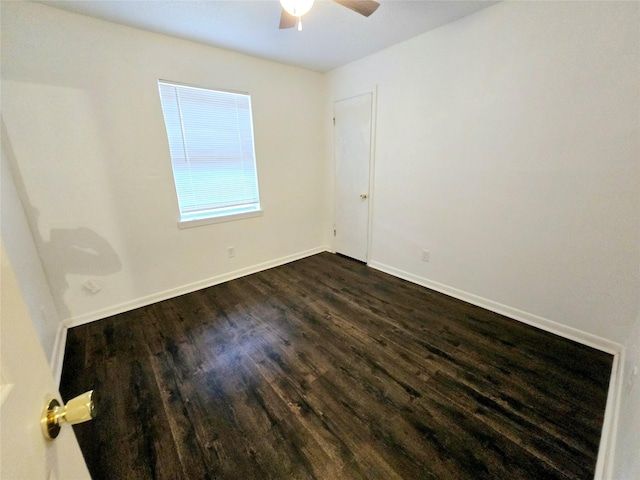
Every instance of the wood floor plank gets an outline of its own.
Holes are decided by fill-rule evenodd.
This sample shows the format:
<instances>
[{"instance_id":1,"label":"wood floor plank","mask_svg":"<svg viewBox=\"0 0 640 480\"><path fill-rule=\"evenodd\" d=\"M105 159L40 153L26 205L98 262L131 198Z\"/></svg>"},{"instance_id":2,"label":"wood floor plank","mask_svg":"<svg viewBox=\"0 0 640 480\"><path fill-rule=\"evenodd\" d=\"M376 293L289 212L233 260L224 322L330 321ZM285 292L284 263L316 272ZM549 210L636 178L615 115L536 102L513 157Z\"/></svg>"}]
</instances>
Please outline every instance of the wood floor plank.
<instances>
[{"instance_id":1,"label":"wood floor plank","mask_svg":"<svg viewBox=\"0 0 640 480\"><path fill-rule=\"evenodd\" d=\"M363 263L325 253L69 330L60 390L65 400L90 389L95 389L99 413L94 422L73 426L92 475L96 479L435 479L573 479L593 477L612 363L612 356L366 267Z\"/></svg>"}]
</instances>

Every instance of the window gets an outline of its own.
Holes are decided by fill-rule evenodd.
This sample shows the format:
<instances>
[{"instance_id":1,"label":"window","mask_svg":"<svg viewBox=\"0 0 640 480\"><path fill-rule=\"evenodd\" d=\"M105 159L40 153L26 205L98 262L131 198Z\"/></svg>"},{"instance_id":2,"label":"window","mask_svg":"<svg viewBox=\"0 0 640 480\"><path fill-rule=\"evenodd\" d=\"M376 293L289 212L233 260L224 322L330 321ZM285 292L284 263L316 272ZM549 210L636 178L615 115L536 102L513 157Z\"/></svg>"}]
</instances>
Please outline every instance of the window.
<instances>
[{"instance_id":1,"label":"window","mask_svg":"<svg viewBox=\"0 0 640 480\"><path fill-rule=\"evenodd\" d=\"M159 89L180 213L180 228L261 215L254 146L251 107L251 100L248 94L218 91L159 81Z\"/></svg>"}]
</instances>

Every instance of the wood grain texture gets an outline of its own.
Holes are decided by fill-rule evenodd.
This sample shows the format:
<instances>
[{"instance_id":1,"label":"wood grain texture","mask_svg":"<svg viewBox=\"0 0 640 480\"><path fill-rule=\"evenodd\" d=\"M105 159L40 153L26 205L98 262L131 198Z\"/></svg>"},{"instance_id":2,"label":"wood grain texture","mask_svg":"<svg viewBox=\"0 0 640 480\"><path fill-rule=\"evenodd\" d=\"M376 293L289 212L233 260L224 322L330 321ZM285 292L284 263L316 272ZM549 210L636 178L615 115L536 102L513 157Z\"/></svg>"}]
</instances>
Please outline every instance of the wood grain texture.
<instances>
[{"instance_id":1,"label":"wood grain texture","mask_svg":"<svg viewBox=\"0 0 640 480\"><path fill-rule=\"evenodd\" d=\"M361 263L326 253L69 330L60 392L65 400L94 388L99 414L94 421L74 427L93 479L170 479L582 479L593 478L612 364L612 356L366 267Z\"/></svg>"}]
</instances>

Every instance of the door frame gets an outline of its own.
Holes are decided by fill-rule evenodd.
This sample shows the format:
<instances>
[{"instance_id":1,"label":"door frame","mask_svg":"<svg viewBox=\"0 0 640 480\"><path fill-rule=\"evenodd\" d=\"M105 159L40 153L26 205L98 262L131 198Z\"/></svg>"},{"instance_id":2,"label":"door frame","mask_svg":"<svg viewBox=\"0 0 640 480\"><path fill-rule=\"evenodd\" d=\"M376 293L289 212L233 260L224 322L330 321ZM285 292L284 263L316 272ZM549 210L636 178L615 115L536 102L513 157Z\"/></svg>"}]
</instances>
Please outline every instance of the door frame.
<instances>
[{"instance_id":1,"label":"door frame","mask_svg":"<svg viewBox=\"0 0 640 480\"><path fill-rule=\"evenodd\" d=\"M371 115L370 138L369 173L368 203L367 242L367 248L365 264L369 264L371 257L373 234L374 193L375 175L376 136L377 126L377 107L378 85L375 84L371 86L360 88L339 93L335 95L332 101L332 119L335 119L335 103L366 94L371 94ZM332 149L333 211L333 219L332 226L334 233L336 228L337 208L337 179L335 139L335 129L332 127ZM332 252L336 254L335 245L335 234L331 236L332 240Z\"/></svg>"}]
</instances>

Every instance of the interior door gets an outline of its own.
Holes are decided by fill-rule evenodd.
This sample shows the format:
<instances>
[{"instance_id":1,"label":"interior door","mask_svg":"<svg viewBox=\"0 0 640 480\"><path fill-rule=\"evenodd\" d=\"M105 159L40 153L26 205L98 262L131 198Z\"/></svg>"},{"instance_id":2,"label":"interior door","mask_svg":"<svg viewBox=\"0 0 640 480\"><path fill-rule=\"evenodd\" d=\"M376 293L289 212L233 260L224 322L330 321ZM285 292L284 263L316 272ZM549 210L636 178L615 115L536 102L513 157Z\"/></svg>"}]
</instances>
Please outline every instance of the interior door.
<instances>
[{"instance_id":1,"label":"interior door","mask_svg":"<svg viewBox=\"0 0 640 480\"><path fill-rule=\"evenodd\" d=\"M71 426L63 426L59 436L53 441L44 439L39 419L49 393L60 401L55 383L33 325L9 260L2 244L0 262L1 267L0 370L0 479L54 480L59 479L91 479Z\"/></svg>"},{"instance_id":2,"label":"interior door","mask_svg":"<svg viewBox=\"0 0 640 480\"><path fill-rule=\"evenodd\" d=\"M366 263L368 256L368 246L370 187L370 168L372 148L372 120L373 94L370 92L334 102L334 143L336 202L334 241L335 251Z\"/></svg>"}]
</instances>

